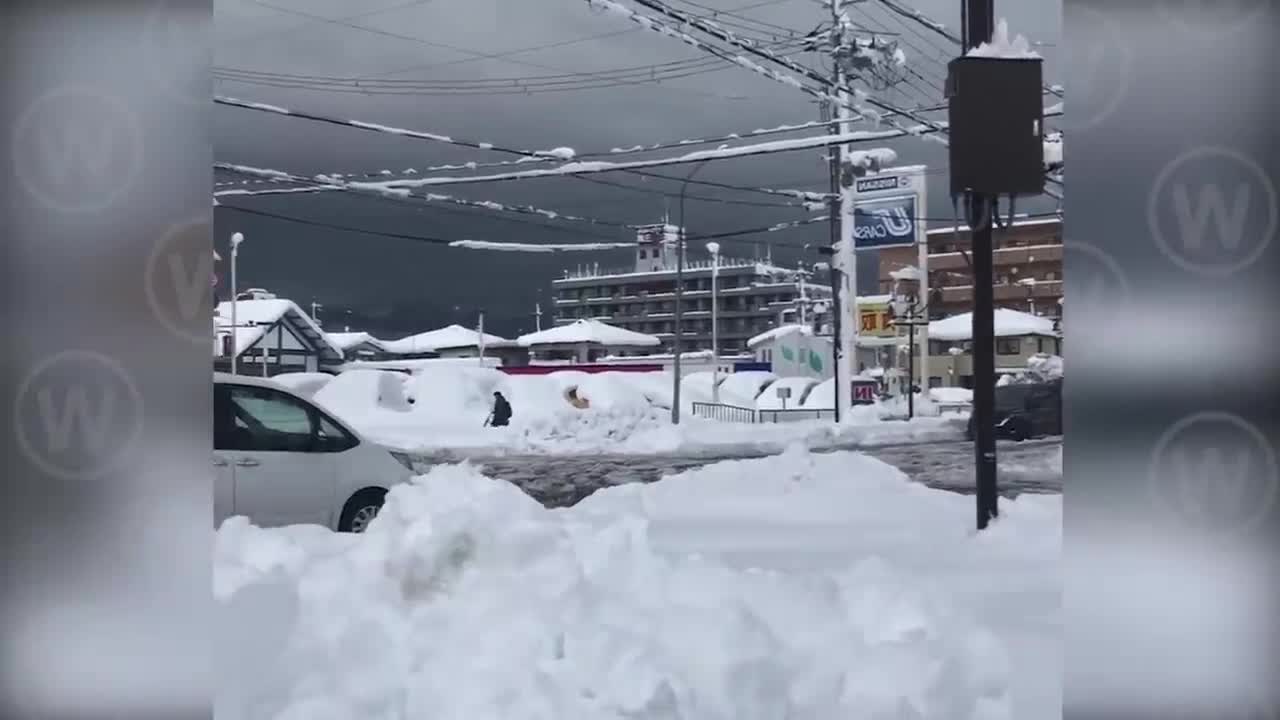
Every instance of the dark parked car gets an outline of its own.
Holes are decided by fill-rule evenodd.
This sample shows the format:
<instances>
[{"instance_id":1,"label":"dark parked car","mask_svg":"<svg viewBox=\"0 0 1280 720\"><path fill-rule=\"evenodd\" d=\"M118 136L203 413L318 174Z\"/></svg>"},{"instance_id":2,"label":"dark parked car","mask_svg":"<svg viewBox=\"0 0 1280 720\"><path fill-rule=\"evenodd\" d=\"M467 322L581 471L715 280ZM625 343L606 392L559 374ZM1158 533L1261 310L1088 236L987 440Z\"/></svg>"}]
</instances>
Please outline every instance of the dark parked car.
<instances>
[{"instance_id":1,"label":"dark parked car","mask_svg":"<svg viewBox=\"0 0 1280 720\"><path fill-rule=\"evenodd\" d=\"M1018 441L1037 437L1062 435L1062 379L1046 382L1009 384L995 388L995 412L996 434L998 438ZM971 415L967 429L967 437L972 440L974 436L974 420Z\"/></svg>"}]
</instances>

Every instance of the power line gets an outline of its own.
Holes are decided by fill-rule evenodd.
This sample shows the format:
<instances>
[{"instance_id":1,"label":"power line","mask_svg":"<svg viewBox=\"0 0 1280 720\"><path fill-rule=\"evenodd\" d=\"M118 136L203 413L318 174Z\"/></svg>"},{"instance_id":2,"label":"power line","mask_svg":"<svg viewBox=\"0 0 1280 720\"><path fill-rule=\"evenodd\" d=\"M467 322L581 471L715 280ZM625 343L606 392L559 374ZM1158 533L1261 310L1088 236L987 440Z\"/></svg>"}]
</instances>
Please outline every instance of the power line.
<instances>
[{"instance_id":1,"label":"power line","mask_svg":"<svg viewBox=\"0 0 1280 720\"><path fill-rule=\"evenodd\" d=\"M785 125L706 138L687 139L674 142L664 142L602 151L580 152L575 154L575 159L615 158L648 153L665 149L673 149L781 134L787 134L809 129L830 126L834 121L812 121L807 123ZM325 173L330 176L352 179L373 179L394 175L417 175L433 172L443 172L512 167L523 167L532 162L554 162L556 158L522 157L516 160L482 163L470 162L461 164L457 163L393 171L385 169L371 172L343 173ZM689 184L706 184L740 190L751 189L720 183L703 183L693 180ZM683 182L684 178L669 178L657 174L643 173L647 177L679 180ZM270 180L254 180L235 184L256 184L274 182Z\"/></svg>"},{"instance_id":2,"label":"power line","mask_svg":"<svg viewBox=\"0 0 1280 720\"><path fill-rule=\"evenodd\" d=\"M414 195L410 192L372 190L366 187L334 178L320 176L313 179L276 170L221 162L214 162L214 169L245 175L304 185L309 187L256 191L223 191L214 193L214 198L288 194L303 192L317 193L335 191L369 195L383 199L421 205L440 202L496 212L503 212L537 216L549 219L629 229L636 227L625 223L571 215L525 205L512 205L494 202L474 201L441 194Z\"/></svg>"},{"instance_id":3,"label":"power line","mask_svg":"<svg viewBox=\"0 0 1280 720\"><path fill-rule=\"evenodd\" d=\"M576 72L557 75L455 80L392 80L361 77L317 76L233 68L214 68L214 77L220 80L251 85L332 92L341 94L430 96L435 95L504 95L578 91L654 84L721 71L730 67L719 59L703 57L667 63L587 73ZM796 43L789 42L777 45L778 50Z\"/></svg>"},{"instance_id":4,"label":"power line","mask_svg":"<svg viewBox=\"0 0 1280 720\"><path fill-rule=\"evenodd\" d=\"M735 55L698 39L663 22L637 13L613 0L587 0L588 4L602 7L622 15L646 28L674 38L757 73L793 87L820 99L846 107L851 100L831 93L829 79L812 69L750 43L745 43L719 28L700 21L654 0L633 0L638 4L651 9L679 23L693 27L734 47L798 73L818 86L807 85L801 80L764 67L740 55ZM910 110L896 107L882 100L871 97L864 91L851 88L838 88L847 91L851 97L879 108L884 113L872 112L855 104L849 107L856 118L865 119L886 113L902 115L913 118L940 131L942 127ZM902 128L895 120L882 118L891 126ZM946 139L938 137L938 141L946 145Z\"/></svg>"},{"instance_id":5,"label":"power line","mask_svg":"<svg viewBox=\"0 0 1280 720\"><path fill-rule=\"evenodd\" d=\"M261 112L298 118L311 121L408 138L503 153L542 160L548 158L570 159L575 155L569 148L557 148L549 150L519 150L503 147L493 143L451 137L446 135L353 120L343 119L266 104L249 102L223 96L215 96L214 103ZM729 186L723 186L739 190L771 195L802 197L793 191ZM633 168L617 168L626 172L643 167L660 166L665 163L640 163ZM577 173L564 173L571 176Z\"/></svg>"}]
</instances>

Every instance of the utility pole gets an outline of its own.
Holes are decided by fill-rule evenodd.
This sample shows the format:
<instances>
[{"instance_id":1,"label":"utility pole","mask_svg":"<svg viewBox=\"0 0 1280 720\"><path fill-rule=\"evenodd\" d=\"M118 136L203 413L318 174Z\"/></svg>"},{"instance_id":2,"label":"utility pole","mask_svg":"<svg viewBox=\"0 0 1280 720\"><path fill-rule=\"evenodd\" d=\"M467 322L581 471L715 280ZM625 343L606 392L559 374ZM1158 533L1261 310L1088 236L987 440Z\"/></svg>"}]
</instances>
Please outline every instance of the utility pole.
<instances>
[{"instance_id":1,"label":"utility pole","mask_svg":"<svg viewBox=\"0 0 1280 720\"><path fill-rule=\"evenodd\" d=\"M484 366L485 354L485 312L481 310L478 317L478 350L479 362L482 367Z\"/></svg>"},{"instance_id":2,"label":"utility pole","mask_svg":"<svg viewBox=\"0 0 1280 720\"><path fill-rule=\"evenodd\" d=\"M841 225L839 190L840 186L840 151L835 145L828 146L829 188L830 199L828 205L830 240L830 246L822 250L832 250L827 262L832 292L831 312L833 381L838 381L838 370L841 360L842 306L839 301L841 282L834 258L834 250L839 244ZM831 103L824 99L821 104L821 119L828 124L828 133L834 135L840 131L834 124L829 122L832 118ZM837 401L833 410L833 419L836 424L841 423L842 411Z\"/></svg>"},{"instance_id":3,"label":"utility pole","mask_svg":"<svg viewBox=\"0 0 1280 720\"><path fill-rule=\"evenodd\" d=\"M850 144L842 144L839 149L840 223L840 237L833 265L840 272L837 298L840 311L851 317L857 317L855 225L856 185L852 162L852 150ZM837 103L835 109L838 125L837 132L843 135L852 131L852 116L849 106L850 98L846 86L847 78L842 62L848 26L842 7L845 0L829 0L834 24L832 35ZM840 347L838 360L835 369L835 401L837 414L843 414L843 409L851 407L851 385L856 355L858 322L838 323L835 341Z\"/></svg>"},{"instance_id":4,"label":"utility pole","mask_svg":"<svg viewBox=\"0 0 1280 720\"><path fill-rule=\"evenodd\" d=\"M977 524L979 530L985 529L998 514L997 470L994 419L995 372L992 220L995 198L979 193L969 193L967 201L969 211L974 297L972 329L974 446ZM993 39L994 30L994 0L962 0L963 24L963 53Z\"/></svg>"},{"instance_id":5,"label":"utility pole","mask_svg":"<svg viewBox=\"0 0 1280 720\"><path fill-rule=\"evenodd\" d=\"M535 332L541 332L542 327L541 326L542 311L539 303L535 303Z\"/></svg>"}]
</instances>

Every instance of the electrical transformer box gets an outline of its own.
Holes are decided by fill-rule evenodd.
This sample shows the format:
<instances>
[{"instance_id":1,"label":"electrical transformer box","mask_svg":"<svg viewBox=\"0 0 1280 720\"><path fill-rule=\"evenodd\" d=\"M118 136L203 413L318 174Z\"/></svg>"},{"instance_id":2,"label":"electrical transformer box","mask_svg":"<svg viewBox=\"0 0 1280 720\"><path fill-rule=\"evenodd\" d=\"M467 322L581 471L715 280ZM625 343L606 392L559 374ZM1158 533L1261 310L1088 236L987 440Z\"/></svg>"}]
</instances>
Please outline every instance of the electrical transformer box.
<instances>
[{"instance_id":1,"label":"electrical transformer box","mask_svg":"<svg viewBox=\"0 0 1280 720\"><path fill-rule=\"evenodd\" d=\"M1038 58L1000 58L965 56L949 62L947 84L949 120L951 190L953 194L969 192L997 195L1035 195L1043 193L1045 180L1042 84L1042 60Z\"/></svg>"}]
</instances>

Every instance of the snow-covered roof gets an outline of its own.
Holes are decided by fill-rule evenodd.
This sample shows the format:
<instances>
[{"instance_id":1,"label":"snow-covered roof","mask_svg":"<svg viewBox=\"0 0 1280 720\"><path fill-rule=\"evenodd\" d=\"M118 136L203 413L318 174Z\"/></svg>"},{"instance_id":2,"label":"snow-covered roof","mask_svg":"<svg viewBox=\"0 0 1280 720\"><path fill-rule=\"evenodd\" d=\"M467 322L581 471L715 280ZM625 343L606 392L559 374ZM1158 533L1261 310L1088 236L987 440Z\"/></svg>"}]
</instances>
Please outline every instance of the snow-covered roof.
<instances>
[{"instance_id":1,"label":"snow-covered roof","mask_svg":"<svg viewBox=\"0 0 1280 720\"><path fill-rule=\"evenodd\" d=\"M382 345L387 352L394 354L401 354L460 348L480 347L481 333L476 330L455 324L447 327L410 336L392 341L383 341ZM510 342L501 337L485 333L483 337L485 346L497 346Z\"/></svg>"},{"instance_id":2,"label":"snow-covered roof","mask_svg":"<svg viewBox=\"0 0 1280 720\"><path fill-rule=\"evenodd\" d=\"M340 333L326 333L329 340L334 344L345 351L362 344L368 343L377 347L382 347L382 342L366 332L342 332Z\"/></svg>"},{"instance_id":3,"label":"snow-covered roof","mask_svg":"<svg viewBox=\"0 0 1280 720\"><path fill-rule=\"evenodd\" d=\"M797 333L805 335L813 335L813 330L811 326L799 324L788 324L766 331L751 338L747 342L747 347L753 349L766 343L786 337Z\"/></svg>"},{"instance_id":4,"label":"snow-covered roof","mask_svg":"<svg viewBox=\"0 0 1280 720\"><path fill-rule=\"evenodd\" d=\"M315 339L318 344L329 349L339 358L343 357L343 349L330 340L315 321L293 301L281 298L264 299L244 299L235 301L236 343L235 354L240 354L258 341L270 326L289 316L293 317L303 333ZM232 331L232 301L223 301L218 304L215 310L214 324L215 328L214 353L220 353L220 337Z\"/></svg>"},{"instance_id":5,"label":"snow-covered roof","mask_svg":"<svg viewBox=\"0 0 1280 720\"><path fill-rule=\"evenodd\" d=\"M1005 308L996 308L994 312L994 333L996 337L1004 337L1032 335L1056 336L1053 320L1046 318ZM964 313L939 320L930 322L928 326L928 335L931 340L952 341L972 340L972 313Z\"/></svg>"},{"instance_id":6,"label":"snow-covered roof","mask_svg":"<svg viewBox=\"0 0 1280 720\"><path fill-rule=\"evenodd\" d=\"M649 347L659 345L661 341L656 337L616 327L591 319L582 319L569 324L521 336L516 340L521 346L528 347L539 345L568 344L580 344L584 343L612 347Z\"/></svg>"}]
</instances>

